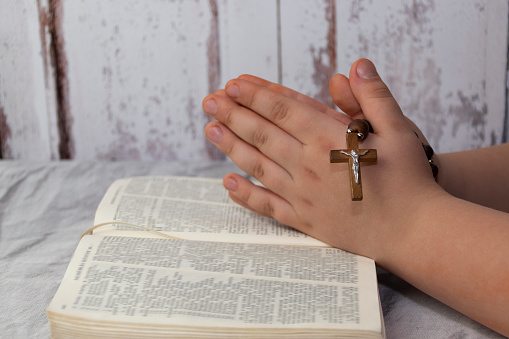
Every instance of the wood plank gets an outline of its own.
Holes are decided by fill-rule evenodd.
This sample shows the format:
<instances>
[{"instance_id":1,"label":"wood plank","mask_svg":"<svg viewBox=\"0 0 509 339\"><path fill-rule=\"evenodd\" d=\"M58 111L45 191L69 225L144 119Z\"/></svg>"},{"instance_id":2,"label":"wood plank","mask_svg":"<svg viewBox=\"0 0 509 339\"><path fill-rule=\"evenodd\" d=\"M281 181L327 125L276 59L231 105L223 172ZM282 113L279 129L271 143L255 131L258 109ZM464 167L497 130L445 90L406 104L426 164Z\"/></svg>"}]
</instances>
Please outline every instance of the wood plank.
<instances>
[{"instance_id":1,"label":"wood plank","mask_svg":"<svg viewBox=\"0 0 509 339\"><path fill-rule=\"evenodd\" d=\"M286 86L301 92L333 107L332 101L329 94L328 87L329 79L336 73L336 3L332 0L315 0L311 1L303 0L281 0L281 37L282 69L282 83Z\"/></svg>"},{"instance_id":2,"label":"wood plank","mask_svg":"<svg viewBox=\"0 0 509 339\"><path fill-rule=\"evenodd\" d=\"M46 39L48 32L46 10L40 2L8 0L10 1L0 1L0 12L2 16L0 22L0 125L1 155L3 159L18 159L47 160L56 158L56 139L54 124L54 96L50 72L45 66L49 66L49 60L42 58L47 56Z\"/></svg>"},{"instance_id":3,"label":"wood plank","mask_svg":"<svg viewBox=\"0 0 509 339\"><path fill-rule=\"evenodd\" d=\"M250 74L261 77L273 82L278 82L278 25L277 0L259 0L255 2L223 0L218 2L219 18L219 38L221 61L221 83L222 87L229 80L237 77L242 74Z\"/></svg>"},{"instance_id":4,"label":"wood plank","mask_svg":"<svg viewBox=\"0 0 509 339\"><path fill-rule=\"evenodd\" d=\"M57 80L57 76L55 67L56 63L55 56L52 51L56 46L54 45L55 41L53 38L56 29L52 15L52 8L51 3L56 0L38 0L39 21L41 45L41 54L43 62L46 94L46 100L49 140L50 156L50 160L56 160L60 158L59 149L60 140L58 124L58 115Z\"/></svg>"},{"instance_id":5,"label":"wood plank","mask_svg":"<svg viewBox=\"0 0 509 339\"><path fill-rule=\"evenodd\" d=\"M412 3L401 0L386 2L376 2L358 1L350 3L338 2L337 7L338 39L338 68L340 72L348 74L350 65L359 57L367 57L374 61L406 115L417 123L435 149L440 152L455 151L491 145L501 142L503 127L504 98L501 92L505 85L501 83L502 76L493 76L505 73L507 44L507 2L485 2L457 0L442 2L425 1Z\"/></svg>"},{"instance_id":6,"label":"wood plank","mask_svg":"<svg viewBox=\"0 0 509 339\"><path fill-rule=\"evenodd\" d=\"M63 28L68 69L70 110L72 117L72 135L75 145L74 159L128 160L205 160L210 158L203 132L207 119L201 108L201 100L209 92L208 59L207 55L212 16L211 2L205 0L172 2L158 1L113 0L106 2L99 0L91 0L84 2L64 1Z\"/></svg>"},{"instance_id":7,"label":"wood plank","mask_svg":"<svg viewBox=\"0 0 509 339\"><path fill-rule=\"evenodd\" d=\"M486 75L486 90L485 88L488 115L487 126L488 130L497 131L487 136L491 141L492 145L509 141L507 134L509 126L509 107L507 93L507 85L508 75L507 70L508 64L507 55L509 38L507 29L502 29L509 26L509 1L488 1L485 3L486 9L487 22L486 31L486 52L487 56L485 61ZM502 122L499 114L491 114L491 112L502 112Z\"/></svg>"}]
</instances>

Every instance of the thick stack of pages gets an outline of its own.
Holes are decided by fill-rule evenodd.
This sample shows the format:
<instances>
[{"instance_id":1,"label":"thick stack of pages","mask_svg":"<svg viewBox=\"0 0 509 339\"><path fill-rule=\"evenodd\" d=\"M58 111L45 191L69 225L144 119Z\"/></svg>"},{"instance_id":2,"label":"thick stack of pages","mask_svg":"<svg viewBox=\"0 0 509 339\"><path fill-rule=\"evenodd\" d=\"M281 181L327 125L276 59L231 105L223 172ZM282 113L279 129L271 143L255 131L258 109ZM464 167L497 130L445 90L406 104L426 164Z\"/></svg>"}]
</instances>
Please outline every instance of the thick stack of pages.
<instances>
[{"instance_id":1,"label":"thick stack of pages","mask_svg":"<svg viewBox=\"0 0 509 339\"><path fill-rule=\"evenodd\" d=\"M267 218L261 217L230 202L220 180L166 177L140 177L119 180L110 187L98 208L95 224L114 222L115 227L101 229L82 238L65 274L64 278L47 312L53 338L158 338L175 337L198 338L256 337L383 338L385 334L379 300L375 266L373 260L336 249ZM133 231L127 224L139 225L173 238L163 238L148 232Z\"/></svg>"}]
</instances>

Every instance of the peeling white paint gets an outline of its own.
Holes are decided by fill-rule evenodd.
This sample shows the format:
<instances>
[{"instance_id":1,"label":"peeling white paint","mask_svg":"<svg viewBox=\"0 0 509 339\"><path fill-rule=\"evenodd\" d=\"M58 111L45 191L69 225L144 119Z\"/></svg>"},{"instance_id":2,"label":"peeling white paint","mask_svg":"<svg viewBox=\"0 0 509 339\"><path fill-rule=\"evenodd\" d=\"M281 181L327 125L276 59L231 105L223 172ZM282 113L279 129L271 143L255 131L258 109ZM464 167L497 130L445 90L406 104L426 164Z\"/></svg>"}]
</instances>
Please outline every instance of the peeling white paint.
<instances>
[{"instance_id":1,"label":"peeling white paint","mask_svg":"<svg viewBox=\"0 0 509 339\"><path fill-rule=\"evenodd\" d=\"M282 74L283 84L325 101L328 78L335 71L348 74L350 65L358 58L367 57L373 60L406 114L420 126L436 150L443 152L481 147L502 142L506 120L507 62L508 1L455 0L381 1L280 0L280 13L277 0L251 2L231 0L160 1L126 0L63 1L63 23L69 94L69 113L73 122L70 130L73 140L76 160L207 160L213 157L202 130L208 119L201 110L201 100L213 86L223 86L226 81L243 73L251 73L276 82ZM2 146L9 151L4 156L16 159L47 160L56 158L58 139L54 73L48 60L44 61L36 2L0 1L0 13L4 14L0 23L0 106L11 134ZM212 4L217 4L217 16L213 15ZM47 8L47 0L40 0L39 5ZM45 62L49 72L44 73Z\"/></svg>"},{"instance_id":2,"label":"peeling white paint","mask_svg":"<svg viewBox=\"0 0 509 339\"><path fill-rule=\"evenodd\" d=\"M258 0L251 5L245 1L222 0L218 2L219 8L219 35L221 70L221 85L224 86L227 81L242 74L251 74L274 82L278 81L277 8L275 0Z\"/></svg>"},{"instance_id":3,"label":"peeling white paint","mask_svg":"<svg viewBox=\"0 0 509 339\"><path fill-rule=\"evenodd\" d=\"M482 147L501 142L502 137L505 94L502 94L503 80L499 75L505 73L507 45L507 1L466 1L462 0L440 1L426 0L410 2L402 0L386 2L367 1L357 1L355 6L338 1L338 64L341 72L348 72L349 65L358 57L366 57L373 60L405 113L420 127L436 150L441 152L454 151ZM486 110L486 114L477 113Z\"/></svg>"},{"instance_id":4,"label":"peeling white paint","mask_svg":"<svg viewBox=\"0 0 509 339\"><path fill-rule=\"evenodd\" d=\"M1 0L0 5L0 12L2 16L0 20L0 105L6 118L6 123L11 133L6 141L4 158L13 159L20 159L43 160L50 159L54 153L50 140L53 136L48 128L50 116L53 112L48 112L49 105L45 86L44 65L42 55L37 3L32 1Z\"/></svg>"},{"instance_id":5,"label":"peeling white paint","mask_svg":"<svg viewBox=\"0 0 509 339\"><path fill-rule=\"evenodd\" d=\"M67 1L64 7L66 53L69 67L70 101L73 120L72 134L75 144L75 159L124 160L194 160L207 158L203 130L208 118L201 111L201 100L208 93L207 52L207 41L211 18L208 1L153 2L120 0L107 2L96 0L83 2Z\"/></svg>"}]
</instances>

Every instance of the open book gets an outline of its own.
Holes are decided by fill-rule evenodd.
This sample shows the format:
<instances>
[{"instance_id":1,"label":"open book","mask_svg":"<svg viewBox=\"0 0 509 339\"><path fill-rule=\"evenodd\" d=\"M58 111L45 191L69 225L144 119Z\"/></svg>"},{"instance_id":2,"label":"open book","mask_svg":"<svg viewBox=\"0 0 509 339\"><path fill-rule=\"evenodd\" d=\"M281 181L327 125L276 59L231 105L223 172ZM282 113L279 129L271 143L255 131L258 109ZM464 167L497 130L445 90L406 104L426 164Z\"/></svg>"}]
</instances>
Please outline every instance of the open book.
<instances>
[{"instance_id":1,"label":"open book","mask_svg":"<svg viewBox=\"0 0 509 339\"><path fill-rule=\"evenodd\" d=\"M83 236L69 265L62 282L47 311L52 338L83 338L244 337L314 337L383 338L385 334L378 292L375 265L372 260L334 248L269 218L260 216L231 202L221 180L183 177L137 177L118 180L108 189L97 210L95 225L109 225L94 230L93 235ZM129 224L145 227L153 232L141 231Z\"/></svg>"}]
</instances>

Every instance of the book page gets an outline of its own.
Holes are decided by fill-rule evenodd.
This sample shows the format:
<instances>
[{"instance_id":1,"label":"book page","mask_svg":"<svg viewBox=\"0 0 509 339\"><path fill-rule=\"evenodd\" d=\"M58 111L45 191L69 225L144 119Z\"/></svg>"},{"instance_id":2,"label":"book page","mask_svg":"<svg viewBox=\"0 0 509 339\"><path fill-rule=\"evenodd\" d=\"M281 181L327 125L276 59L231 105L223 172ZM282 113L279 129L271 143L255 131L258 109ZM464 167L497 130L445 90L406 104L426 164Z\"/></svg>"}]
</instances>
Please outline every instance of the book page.
<instances>
[{"instance_id":1,"label":"book page","mask_svg":"<svg viewBox=\"0 0 509 339\"><path fill-rule=\"evenodd\" d=\"M96 213L95 225L110 222L123 222L141 226L179 238L202 240L303 245L308 246L327 246L326 244L292 228L281 224L273 219L261 216L238 205L231 200L220 179L177 177L136 177L118 180L111 185L101 202ZM115 229L133 231L131 227L125 225L117 224Z\"/></svg>"},{"instance_id":2,"label":"book page","mask_svg":"<svg viewBox=\"0 0 509 339\"><path fill-rule=\"evenodd\" d=\"M180 326L281 328L362 329L380 333L382 329L374 261L333 248L305 248L293 246L207 242L182 240L104 236L84 236L77 249L60 287L48 310L49 318L59 314L87 319L146 324L162 324Z\"/></svg>"}]
</instances>

